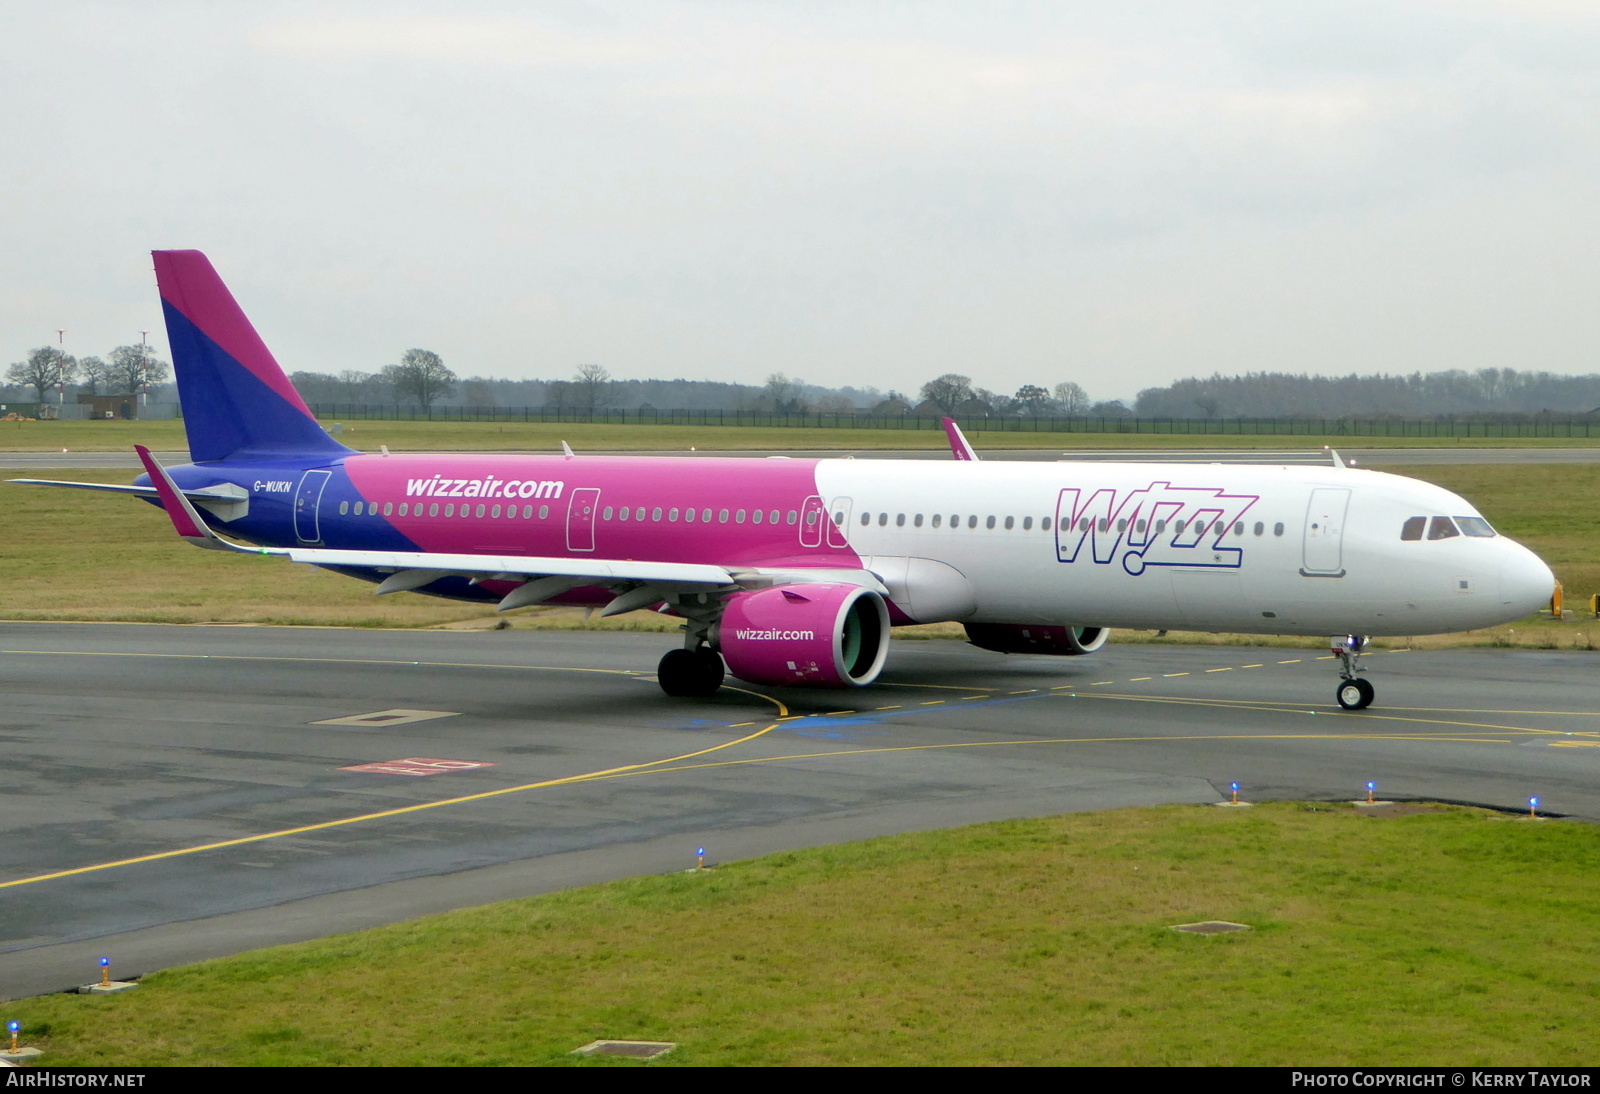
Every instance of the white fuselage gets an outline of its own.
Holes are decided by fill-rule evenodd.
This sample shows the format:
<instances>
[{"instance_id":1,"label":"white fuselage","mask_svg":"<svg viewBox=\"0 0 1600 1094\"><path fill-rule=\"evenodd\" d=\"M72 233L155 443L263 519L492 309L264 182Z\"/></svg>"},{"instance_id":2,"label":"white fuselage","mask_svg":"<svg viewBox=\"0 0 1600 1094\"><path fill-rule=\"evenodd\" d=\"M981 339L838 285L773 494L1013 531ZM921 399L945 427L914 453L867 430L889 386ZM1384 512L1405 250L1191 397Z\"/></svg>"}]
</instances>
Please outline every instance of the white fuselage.
<instances>
[{"instance_id":1,"label":"white fuselage","mask_svg":"<svg viewBox=\"0 0 1600 1094\"><path fill-rule=\"evenodd\" d=\"M1523 617L1549 598L1554 581L1546 565L1519 544L1488 532L1476 510L1456 494L1417 480L1355 469L1213 465L828 460L817 466L817 484L851 547L884 579L896 604L915 619L1237 631L1249 633L1408 635L1466 630ZM1448 536L1401 539L1407 521L1421 517L1428 528L1435 517L1452 518Z\"/></svg>"}]
</instances>

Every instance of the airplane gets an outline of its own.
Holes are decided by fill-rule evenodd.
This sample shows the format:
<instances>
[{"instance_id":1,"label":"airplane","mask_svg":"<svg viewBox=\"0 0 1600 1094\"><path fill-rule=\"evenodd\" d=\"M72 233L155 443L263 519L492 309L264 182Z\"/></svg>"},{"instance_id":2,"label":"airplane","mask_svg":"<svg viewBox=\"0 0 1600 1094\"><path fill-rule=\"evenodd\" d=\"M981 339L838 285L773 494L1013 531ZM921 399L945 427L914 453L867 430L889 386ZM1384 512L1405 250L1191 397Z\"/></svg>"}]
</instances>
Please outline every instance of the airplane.
<instances>
[{"instance_id":1,"label":"airplane","mask_svg":"<svg viewBox=\"0 0 1600 1094\"><path fill-rule=\"evenodd\" d=\"M1554 575L1534 553L1498 533L1465 499L1431 484L1347 466L1334 455L1326 466L982 462L951 420L944 422L955 461L577 456L564 442L561 456L357 453L321 427L202 252L153 251L192 463L167 468L137 445L145 473L128 486L15 479L11 481L134 494L165 509L180 537L201 548L274 555L371 582L379 595L404 591L496 605L501 612L544 603L598 608L602 617L650 607L683 618L683 644L660 658L657 680L668 696L709 697L731 675L759 684L837 688L872 685L885 666L893 626L954 621L975 646L1004 653L1079 656L1102 649L1113 627L1288 635L1331 635L1341 674L1334 698L1346 711L1367 708L1376 693L1358 661L1372 636L1457 632L1521 619L1551 597Z\"/></svg>"}]
</instances>

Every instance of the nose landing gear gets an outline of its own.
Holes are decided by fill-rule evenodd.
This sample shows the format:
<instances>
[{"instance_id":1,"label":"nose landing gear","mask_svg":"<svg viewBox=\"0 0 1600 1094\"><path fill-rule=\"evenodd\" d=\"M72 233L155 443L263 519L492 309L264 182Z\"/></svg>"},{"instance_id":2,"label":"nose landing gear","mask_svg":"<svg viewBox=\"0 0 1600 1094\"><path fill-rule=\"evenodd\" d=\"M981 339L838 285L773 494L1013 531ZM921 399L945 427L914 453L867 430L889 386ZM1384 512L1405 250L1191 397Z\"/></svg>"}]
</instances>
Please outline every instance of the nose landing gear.
<instances>
[{"instance_id":1,"label":"nose landing gear","mask_svg":"<svg viewBox=\"0 0 1600 1094\"><path fill-rule=\"evenodd\" d=\"M1362 670L1358 664L1358 660L1371 641L1367 636L1347 635L1333 640L1330 644L1333 653L1339 657L1341 665L1341 681L1336 690L1336 699L1341 708L1348 710L1361 710L1369 706L1374 699L1375 689L1369 681L1358 675Z\"/></svg>"}]
</instances>

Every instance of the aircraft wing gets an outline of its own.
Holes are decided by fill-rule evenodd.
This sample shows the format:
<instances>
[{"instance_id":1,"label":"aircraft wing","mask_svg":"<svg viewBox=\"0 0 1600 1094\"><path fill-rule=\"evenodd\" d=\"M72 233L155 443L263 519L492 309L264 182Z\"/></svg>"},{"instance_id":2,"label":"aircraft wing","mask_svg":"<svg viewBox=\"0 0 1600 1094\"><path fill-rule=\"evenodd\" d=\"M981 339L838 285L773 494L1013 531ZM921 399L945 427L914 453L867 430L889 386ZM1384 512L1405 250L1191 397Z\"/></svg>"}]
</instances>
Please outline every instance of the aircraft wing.
<instances>
[{"instance_id":1,"label":"aircraft wing","mask_svg":"<svg viewBox=\"0 0 1600 1094\"><path fill-rule=\"evenodd\" d=\"M954 420L948 416L941 419L941 424L945 431L952 451L953 458L959 461L978 461L979 457Z\"/></svg>"},{"instance_id":2,"label":"aircraft wing","mask_svg":"<svg viewBox=\"0 0 1600 1094\"><path fill-rule=\"evenodd\" d=\"M470 576L507 575L507 579L529 575L556 576L593 579L596 584L616 582L658 582L712 585L734 585L731 571L714 565L586 558L347 550L318 548L289 548L286 553L291 561L321 566L338 566L400 571L433 571Z\"/></svg>"}]
</instances>

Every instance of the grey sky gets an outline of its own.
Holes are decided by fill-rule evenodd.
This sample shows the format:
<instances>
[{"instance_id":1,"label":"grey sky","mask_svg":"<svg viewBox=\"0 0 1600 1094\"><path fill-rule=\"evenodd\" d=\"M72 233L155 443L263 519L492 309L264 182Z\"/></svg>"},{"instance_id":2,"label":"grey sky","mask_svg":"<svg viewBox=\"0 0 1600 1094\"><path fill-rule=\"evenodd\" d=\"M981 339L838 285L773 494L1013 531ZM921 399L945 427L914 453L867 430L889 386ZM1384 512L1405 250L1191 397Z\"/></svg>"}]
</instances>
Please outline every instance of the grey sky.
<instances>
[{"instance_id":1,"label":"grey sky","mask_svg":"<svg viewBox=\"0 0 1600 1094\"><path fill-rule=\"evenodd\" d=\"M1330 372L1499 367L1594 373L1600 170L1600 6L1575 0L1342 3L213 4L147 0L138 4L0 3L1 364L67 329L70 353L103 353L150 327L164 346L147 252L161 246L205 249L288 369L379 369L413 345L434 349L461 374L562 377L593 361L622 376L759 381L776 370L817 382L914 389L939 372L960 371L995 391L1076 379L1096 397L1124 396L1183 375L1270 370Z\"/></svg>"}]
</instances>

